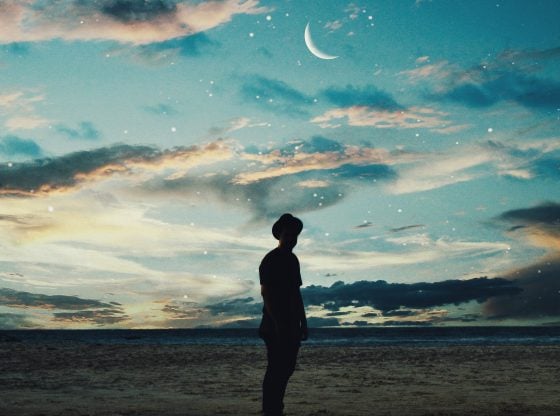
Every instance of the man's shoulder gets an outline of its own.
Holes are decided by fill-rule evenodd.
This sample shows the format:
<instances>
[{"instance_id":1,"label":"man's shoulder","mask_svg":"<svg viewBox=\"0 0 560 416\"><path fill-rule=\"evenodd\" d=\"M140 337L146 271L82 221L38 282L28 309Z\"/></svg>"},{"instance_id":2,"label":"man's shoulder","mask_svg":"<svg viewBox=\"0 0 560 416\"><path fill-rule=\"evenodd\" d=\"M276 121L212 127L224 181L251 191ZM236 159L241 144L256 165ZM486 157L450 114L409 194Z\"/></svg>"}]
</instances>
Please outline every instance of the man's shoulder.
<instances>
[{"instance_id":1,"label":"man's shoulder","mask_svg":"<svg viewBox=\"0 0 560 416\"><path fill-rule=\"evenodd\" d=\"M298 261L297 257L293 252L285 250L283 250L279 247L277 247L271 250L263 257L262 262L269 261L273 261L277 259L281 259L283 260L290 259L294 259Z\"/></svg>"},{"instance_id":2,"label":"man's shoulder","mask_svg":"<svg viewBox=\"0 0 560 416\"><path fill-rule=\"evenodd\" d=\"M263 257L262 262L268 261L278 256L278 248L275 248L271 250Z\"/></svg>"}]
</instances>

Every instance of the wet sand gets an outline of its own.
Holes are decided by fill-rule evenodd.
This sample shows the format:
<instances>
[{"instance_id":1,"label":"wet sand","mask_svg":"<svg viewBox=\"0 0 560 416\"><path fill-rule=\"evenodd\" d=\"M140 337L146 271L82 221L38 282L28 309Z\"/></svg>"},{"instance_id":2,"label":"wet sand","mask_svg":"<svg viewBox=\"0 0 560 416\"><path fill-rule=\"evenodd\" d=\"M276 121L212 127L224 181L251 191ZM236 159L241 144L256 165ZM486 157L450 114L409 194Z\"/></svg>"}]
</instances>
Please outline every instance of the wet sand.
<instances>
[{"instance_id":1,"label":"wet sand","mask_svg":"<svg viewBox=\"0 0 560 416\"><path fill-rule=\"evenodd\" d=\"M260 411L260 386L265 367L265 347L244 346L128 345L93 345L75 343L46 345L3 341L0 345L0 416L49 415L88 415L92 416L141 415L258 415ZM290 383L285 402L287 415L539 415L560 416L560 346L492 346L416 347L304 347L301 351L297 369Z\"/></svg>"}]
</instances>

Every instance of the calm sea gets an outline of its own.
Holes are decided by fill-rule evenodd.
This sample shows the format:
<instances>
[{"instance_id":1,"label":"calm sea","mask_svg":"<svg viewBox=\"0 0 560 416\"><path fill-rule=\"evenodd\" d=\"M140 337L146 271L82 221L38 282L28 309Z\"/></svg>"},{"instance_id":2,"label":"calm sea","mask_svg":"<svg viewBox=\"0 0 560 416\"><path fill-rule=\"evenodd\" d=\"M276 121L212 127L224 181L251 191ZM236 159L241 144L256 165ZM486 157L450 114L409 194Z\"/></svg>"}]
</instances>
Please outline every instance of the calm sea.
<instances>
[{"instance_id":1,"label":"calm sea","mask_svg":"<svg viewBox=\"0 0 560 416\"><path fill-rule=\"evenodd\" d=\"M305 344L311 346L437 346L464 345L560 345L560 326L543 326L539 327L395 327L373 328L321 328L310 330L310 338ZM255 329L177 329L123 330L94 329L90 330L0 330L0 342L51 343L78 342L92 344L174 344L197 345L261 345L262 341L258 337Z\"/></svg>"}]
</instances>

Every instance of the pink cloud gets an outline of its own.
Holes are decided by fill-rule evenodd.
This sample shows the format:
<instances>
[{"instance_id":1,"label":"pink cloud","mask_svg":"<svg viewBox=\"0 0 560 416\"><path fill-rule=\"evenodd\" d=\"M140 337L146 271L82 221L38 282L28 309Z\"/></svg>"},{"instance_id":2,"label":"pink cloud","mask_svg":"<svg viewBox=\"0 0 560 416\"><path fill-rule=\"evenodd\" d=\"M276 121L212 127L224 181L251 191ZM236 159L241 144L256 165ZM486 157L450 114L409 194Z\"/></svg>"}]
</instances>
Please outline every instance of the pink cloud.
<instances>
[{"instance_id":1,"label":"pink cloud","mask_svg":"<svg viewBox=\"0 0 560 416\"><path fill-rule=\"evenodd\" d=\"M323 114L312 119L311 122L315 123L324 128L335 128L340 126L340 119L346 119L348 125L353 126L368 126L378 128L428 128L432 129L445 127L450 123L442 118L447 114L445 113L424 107L411 107L407 109L394 111L388 110L380 110L365 106L350 106L352 107L338 108L329 110ZM333 123L336 119L337 123Z\"/></svg>"},{"instance_id":2,"label":"pink cloud","mask_svg":"<svg viewBox=\"0 0 560 416\"><path fill-rule=\"evenodd\" d=\"M420 80L427 79L435 79L439 80L448 78L452 73L450 65L447 61L441 61L433 64L424 65L414 69L399 72L399 75L403 75L407 77L411 82L416 82ZM428 57L421 57L417 59L417 63L423 63L427 61ZM427 58L426 60L420 60L424 58Z\"/></svg>"},{"instance_id":3,"label":"pink cloud","mask_svg":"<svg viewBox=\"0 0 560 416\"><path fill-rule=\"evenodd\" d=\"M153 43L186 36L214 28L228 22L237 14L257 14L266 12L271 9L258 6L258 0L240 0L208 1L199 3L181 2L157 12L146 10L144 18L124 19L115 13L111 14L94 2L75 2L71 3L52 1L42 2L31 0L23 1L9 0L0 3L0 43L49 41L53 39L74 40L107 40L136 45Z\"/></svg>"}]
</instances>

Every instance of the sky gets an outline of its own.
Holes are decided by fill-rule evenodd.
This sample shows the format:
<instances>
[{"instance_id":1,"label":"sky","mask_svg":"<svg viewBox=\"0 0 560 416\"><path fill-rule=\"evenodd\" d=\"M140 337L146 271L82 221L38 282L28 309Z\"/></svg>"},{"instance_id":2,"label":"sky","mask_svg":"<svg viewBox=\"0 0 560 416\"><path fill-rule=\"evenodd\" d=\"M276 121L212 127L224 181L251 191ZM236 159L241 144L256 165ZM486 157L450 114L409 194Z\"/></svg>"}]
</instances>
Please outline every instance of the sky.
<instances>
[{"instance_id":1,"label":"sky","mask_svg":"<svg viewBox=\"0 0 560 416\"><path fill-rule=\"evenodd\" d=\"M560 4L556 1L409 0L389 1L121 0L10 0L0 1L0 328L148 328L255 327L262 308L257 268L263 256L277 245L270 227L286 211L301 218L305 226L295 251L301 263L303 294L310 326L484 325L560 325ZM303 38L308 24L310 39Z\"/></svg>"}]
</instances>

